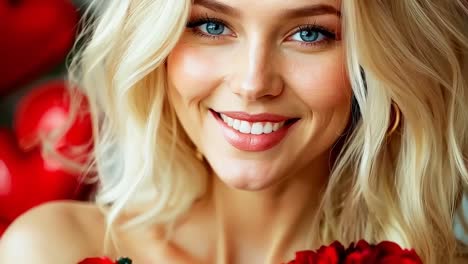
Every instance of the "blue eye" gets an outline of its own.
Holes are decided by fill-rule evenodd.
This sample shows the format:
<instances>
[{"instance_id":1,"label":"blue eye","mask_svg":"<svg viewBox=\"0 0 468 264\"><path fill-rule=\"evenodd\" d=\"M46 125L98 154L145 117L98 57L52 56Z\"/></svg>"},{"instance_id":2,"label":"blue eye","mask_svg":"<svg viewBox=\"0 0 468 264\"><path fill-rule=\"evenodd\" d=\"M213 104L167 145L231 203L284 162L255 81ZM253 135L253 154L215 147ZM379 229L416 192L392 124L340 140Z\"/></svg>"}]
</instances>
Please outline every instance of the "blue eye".
<instances>
[{"instance_id":1,"label":"blue eye","mask_svg":"<svg viewBox=\"0 0 468 264\"><path fill-rule=\"evenodd\" d=\"M207 18L208 19L203 19L196 21L188 23L187 27L203 35L209 36L213 36L232 35L233 33L224 23Z\"/></svg>"},{"instance_id":2,"label":"blue eye","mask_svg":"<svg viewBox=\"0 0 468 264\"><path fill-rule=\"evenodd\" d=\"M319 42L323 40L327 39L327 36L323 33L316 29L309 28L303 28L305 29L301 29L294 34L292 35L291 39L296 41L305 42Z\"/></svg>"},{"instance_id":3,"label":"blue eye","mask_svg":"<svg viewBox=\"0 0 468 264\"><path fill-rule=\"evenodd\" d=\"M202 30L204 27L206 33L213 35L220 35L224 32L225 28L226 27L222 24L215 22L208 22L200 26Z\"/></svg>"}]
</instances>

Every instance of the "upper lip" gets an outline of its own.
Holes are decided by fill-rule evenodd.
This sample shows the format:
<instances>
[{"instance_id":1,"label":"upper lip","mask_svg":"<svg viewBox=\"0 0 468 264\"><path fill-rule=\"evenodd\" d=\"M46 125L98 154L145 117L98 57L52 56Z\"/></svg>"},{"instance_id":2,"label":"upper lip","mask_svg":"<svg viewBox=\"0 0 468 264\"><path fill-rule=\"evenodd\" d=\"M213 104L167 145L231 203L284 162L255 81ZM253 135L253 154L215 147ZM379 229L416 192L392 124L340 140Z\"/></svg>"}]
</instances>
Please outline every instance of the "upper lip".
<instances>
[{"instance_id":1,"label":"upper lip","mask_svg":"<svg viewBox=\"0 0 468 264\"><path fill-rule=\"evenodd\" d=\"M251 114L244 112L231 111L221 112L214 112L225 115L234 119L242 120L250 122L281 122L286 121L292 119L295 117L291 117L280 115L269 113L265 113Z\"/></svg>"}]
</instances>

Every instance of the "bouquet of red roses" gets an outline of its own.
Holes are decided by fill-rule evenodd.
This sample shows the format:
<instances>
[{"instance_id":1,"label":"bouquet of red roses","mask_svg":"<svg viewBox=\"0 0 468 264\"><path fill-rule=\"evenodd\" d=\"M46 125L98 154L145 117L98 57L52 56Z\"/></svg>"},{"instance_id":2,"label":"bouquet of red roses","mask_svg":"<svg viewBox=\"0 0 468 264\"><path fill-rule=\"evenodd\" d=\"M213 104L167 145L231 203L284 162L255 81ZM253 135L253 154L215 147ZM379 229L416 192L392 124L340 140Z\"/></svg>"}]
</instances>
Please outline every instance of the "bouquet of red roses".
<instances>
[{"instance_id":1,"label":"bouquet of red roses","mask_svg":"<svg viewBox=\"0 0 468 264\"><path fill-rule=\"evenodd\" d=\"M315 251L309 250L296 252L296 258L284 264L422 264L421 260L414 250L403 249L396 243L388 241L383 241L376 245L370 245L365 240L361 240L356 243L352 243L347 249L340 243L336 241L328 246L323 246ZM132 264L132 261L128 258L121 258L116 261L114 261L108 258L88 258L78 263L79 264Z\"/></svg>"},{"instance_id":2,"label":"bouquet of red roses","mask_svg":"<svg viewBox=\"0 0 468 264\"><path fill-rule=\"evenodd\" d=\"M383 241L376 245L370 245L365 240L361 240L356 243L352 243L347 249L342 244L336 241L328 246L322 246L316 251L309 250L296 252L296 258L286 264L397 264L422 264L422 261L413 249L409 250L403 249L396 243L388 241Z\"/></svg>"}]
</instances>

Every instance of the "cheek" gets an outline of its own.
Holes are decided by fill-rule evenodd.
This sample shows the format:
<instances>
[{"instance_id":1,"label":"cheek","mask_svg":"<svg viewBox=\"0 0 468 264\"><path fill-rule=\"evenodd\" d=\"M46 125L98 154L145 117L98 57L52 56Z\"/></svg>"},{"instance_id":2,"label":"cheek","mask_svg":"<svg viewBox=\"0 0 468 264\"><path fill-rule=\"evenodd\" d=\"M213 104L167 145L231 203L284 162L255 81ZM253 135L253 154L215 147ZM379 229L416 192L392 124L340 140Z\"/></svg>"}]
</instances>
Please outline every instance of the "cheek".
<instances>
[{"instance_id":1,"label":"cheek","mask_svg":"<svg viewBox=\"0 0 468 264\"><path fill-rule=\"evenodd\" d=\"M193 143L199 147L200 139L204 118L206 115L206 111L202 109L202 102L209 97L219 84L220 74L215 71L223 67L218 66L220 59L212 55L212 53L197 47L182 43L177 45L172 51L167 60L167 72L169 84L168 91L168 95L180 122L182 126Z\"/></svg>"},{"instance_id":2,"label":"cheek","mask_svg":"<svg viewBox=\"0 0 468 264\"><path fill-rule=\"evenodd\" d=\"M211 91L215 86L217 73L215 72L217 63L216 56L212 56L201 50L186 44L178 44L168 57L167 64L168 76L171 83L171 87L176 90L180 97L189 103L198 102L209 95Z\"/></svg>"},{"instance_id":3,"label":"cheek","mask_svg":"<svg viewBox=\"0 0 468 264\"><path fill-rule=\"evenodd\" d=\"M290 86L302 101L313 111L324 111L338 108L349 107L351 95L351 90L348 78L345 69L343 56L338 52L324 56L316 56L312 59L305 59L290 65L295 65L288 72Z\"/></svg>"}]
</instances>

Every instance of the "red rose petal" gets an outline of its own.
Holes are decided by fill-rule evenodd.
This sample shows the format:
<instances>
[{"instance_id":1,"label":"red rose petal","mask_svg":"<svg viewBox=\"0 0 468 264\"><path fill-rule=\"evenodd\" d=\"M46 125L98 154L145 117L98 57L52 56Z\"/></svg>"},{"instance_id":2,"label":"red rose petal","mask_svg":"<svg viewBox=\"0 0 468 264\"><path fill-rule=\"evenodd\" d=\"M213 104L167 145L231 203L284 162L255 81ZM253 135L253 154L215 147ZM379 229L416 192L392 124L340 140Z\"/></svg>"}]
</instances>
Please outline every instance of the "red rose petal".
<instances>
[{"instance_id":1,"label":"red rose petal","mask_svg":"<svg viewBox=\"0 0 468 264\"><path fill-rule=\"evenodd\" d=\"M381 259L380 258L376 264L391 264L395 263L404 264L422 264L422 261L418 258L420 257L414 258L410 258L402 256L394 255L390 256L387 256Z\"/></svg>"},{"instance_id":2,"label":"red rose petal","mask_svg":"<svg viewBox=\"0 0 468 264\"><path fill-rule=\"evenodd\" d=\"M333 264L339 264L340 262L340 255L344 252L344 248L339 242L335 242L328 246L322 246L317 252L317 256L320 261L318 262L320 263Z\"/></svg>"},{"instance_id":3,"label":"red rose petal","mask_svg":"<svg viewBox=\"0 0 468 264\"><path fill-rule=\"evenodd\" d=\"M368 261L371 259L373 259L372 252L369 250L366 250L362 251L356 251L348 254L345 259L344 262L344 264L356 264L373 263Z\"/></svg>"},{"instance_id":4,"label":"red rose petal","mask_svg":"<svg viewBox=\"0 0 468 264\"><path fill-rule=\"evenodd\" d=\"M396 263L403 264L422 264L421 260L414 250L409 250L403 249L396 243L389 241L384 241L376 245L372 245L364 240L360 240L356 244L352 243L346 250L337 240L328 246L322 246L315 252L310 250L297 252L295 260L288 262L288 264L392 264Z\"/></svg>"},{"instance_id":5,"label":"red rose petal","mask_svg":"<svg viewBox=\"0 0 468 264\"><path fill-rule=\"evenodd\" d=\"M409 264L422 264L422 260L419 257L414 250L403 250L398 254L396 254L384 256L379 258L377 263L380 264L390 264L394 263Z\"/></svg>"},{"instance_id":6,"label":"red rose petal","mask_svg":"<svg viewBox=\"0 0 468 264\"><path fill-rule=\"evenodd\" d=\"M296 252L295 257L295 259L287 263L288 264L316 264L317 256L316 252L315 252L311 250L307 250L303 251L300 251Z\"/></svg>"},{"instance_id":7,"label":"red rose petal","mask_svg":"<svg viewBox=\"0 0 468 264\"><path fill-rule=\"evenodd\" d=\"M79 262L78 264L114 264L116 263L112 260L106 257L97 257L93 258L87 258Z\"/></svg>"},{"instance_id":8,"label":"red rose petal","mask_svg":"<svg viewBox=\"0 0 468 264\"><path fill-rule=\"evenodd\" d=\"M371 247L367 241L363 240L359 240L356 244L356 248L361 249L366 249L370 247Z\"/></svg>"},{"instance_id":9,"label":"red rose petal","mask_svg":"<svg viewBox=\"0 0 468 264\"><path fill-rule=\"evenodd\" d=\"M402 260L404 264L408 263L412 263L423 264L422 260L420 258L417 254L415 250L411 249L413 250L405 250L404 254L402 256Z\"/></svg>"},{"instance_id":10,"label":"red rose petal","mask_svg":"<svg viewBox=\"0 0 468 264\"><path fill-rule=\"evenodd\" d=\"M381 254L388 255L398 254L402 252L402 251L401 247L397 244L393 242L389 241L383 241L376 245L376 248Z\"/></svg>"}]
</instances>

